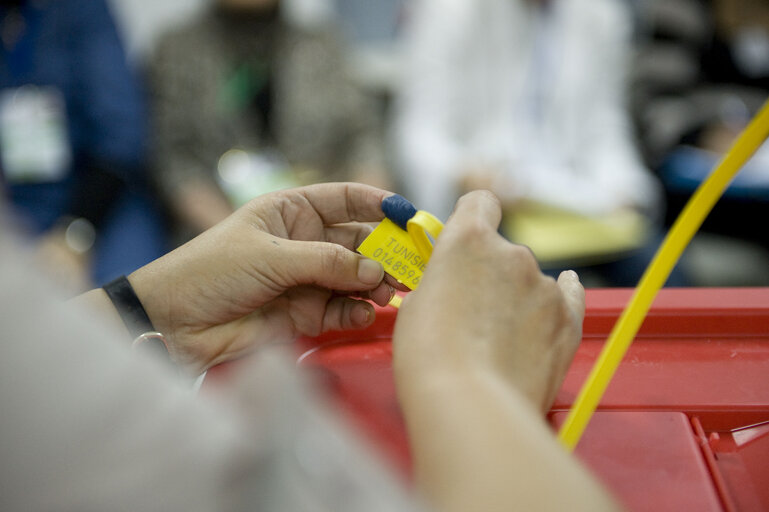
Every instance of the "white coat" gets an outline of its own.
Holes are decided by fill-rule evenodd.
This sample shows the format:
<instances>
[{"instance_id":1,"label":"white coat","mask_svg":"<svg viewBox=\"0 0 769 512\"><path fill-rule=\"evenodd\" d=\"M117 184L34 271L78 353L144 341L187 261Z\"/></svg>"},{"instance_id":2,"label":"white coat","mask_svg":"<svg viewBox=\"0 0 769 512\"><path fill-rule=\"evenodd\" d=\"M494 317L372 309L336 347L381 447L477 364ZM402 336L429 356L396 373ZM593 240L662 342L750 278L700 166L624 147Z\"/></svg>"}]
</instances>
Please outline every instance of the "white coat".
<instances>
[{"instance_id":1,"label":"white coat","mask_svg":"<svg viewBox=\"0 0 769 512\"><path fill-rule=\"evenodd\" d=\"M459 174L468 167L496 168L502 172L496 192L508 199L527 198L590 215L602 215L625 206L656 209L658 194L656 181L640 162L630 130L624 102L630 20L620 0L567 0L550 2L546 25L537 25L537 3L517 0L418 0L410 16L406 43L406 63L396 102L395 140L405 191L418 206L446 218L458 193L456 185ZM532 129L527 112L534 98L539 108L538 129ZM533 62L534 41L544 42L546 58ZM532 82L535 73L546 78Z\"/></svg>"}]
</instances>

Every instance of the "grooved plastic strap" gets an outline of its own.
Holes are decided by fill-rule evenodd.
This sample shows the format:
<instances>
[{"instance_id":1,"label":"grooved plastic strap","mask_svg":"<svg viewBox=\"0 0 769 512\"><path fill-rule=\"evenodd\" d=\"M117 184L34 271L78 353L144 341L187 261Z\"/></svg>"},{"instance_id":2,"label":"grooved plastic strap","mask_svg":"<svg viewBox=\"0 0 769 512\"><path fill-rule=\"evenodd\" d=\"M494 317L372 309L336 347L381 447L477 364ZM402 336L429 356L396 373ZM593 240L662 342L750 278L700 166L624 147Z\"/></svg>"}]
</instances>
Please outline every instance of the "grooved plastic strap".
<instances>
[{"instance_id":1,"label":"grooved plastic strap","mask_svg":"<svg viewBox=\"0 0 769 512\"><path fill-rule=\"evenodd\" d=\"M577 398L559 433L559 439L570 452L577 444L617 368L635 336L653 301L686 247L738 171L769 136L769 101L767 101L756 116L740 135L726 155L696 191L672 227L640 281L629 303L615 325L600 355Z\"/></svg>"}]
</instances>

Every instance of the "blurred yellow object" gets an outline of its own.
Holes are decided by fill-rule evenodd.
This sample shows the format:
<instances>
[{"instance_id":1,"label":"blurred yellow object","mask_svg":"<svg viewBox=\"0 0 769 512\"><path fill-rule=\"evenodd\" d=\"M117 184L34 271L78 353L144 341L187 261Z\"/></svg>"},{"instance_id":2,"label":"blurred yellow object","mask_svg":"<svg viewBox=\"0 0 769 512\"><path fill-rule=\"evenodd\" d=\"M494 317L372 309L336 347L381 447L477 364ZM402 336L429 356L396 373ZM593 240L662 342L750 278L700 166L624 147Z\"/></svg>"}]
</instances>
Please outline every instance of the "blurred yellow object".
<instances>
[{"instance_id":1,"label":"blurred yellow object","mask_svg":"<svg viewBox=\"0 0 769 512\"><path fill-rule=\"evenodd\" d=\"M539 203L527 201L516 205L514 210L506 216L503 230L513 242L530 247L542 267L557 266L562 262L572 266L608 261L639 247L646 241L649 230L648 220L641 214L631 209L622 210L600 217L587 216Z\"/></svg>"},{"instance_id":2,"label":"blurred yellow object","mask_svg":"<svg viewBox=\"0 0 769 512\"><path fill-rule=\"evenodd\" d=\"M615 325L600 355L577 398L559 433L560 440L568 450L573 450L578 442L616 370L642 323L657 293L664 283L686 247L728 185L741 168L769 136L769 100L759 112L734 143L732 147L706 180L698 188L672 227L654 258L644 274L629 303Z\"/></svg>"}]
</instances>

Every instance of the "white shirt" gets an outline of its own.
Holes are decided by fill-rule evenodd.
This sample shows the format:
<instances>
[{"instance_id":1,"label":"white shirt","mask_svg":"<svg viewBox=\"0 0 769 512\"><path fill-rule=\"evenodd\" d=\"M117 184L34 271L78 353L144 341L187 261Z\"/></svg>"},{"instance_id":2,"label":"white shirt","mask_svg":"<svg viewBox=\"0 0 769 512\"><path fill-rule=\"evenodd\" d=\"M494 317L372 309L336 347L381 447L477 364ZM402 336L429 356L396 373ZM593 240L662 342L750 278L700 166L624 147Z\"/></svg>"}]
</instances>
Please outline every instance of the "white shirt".
<instances>
[{"instance_id":1,"label":"white shirt","mask_svg":"<svg viewBox=\"0 0 769 512\"><path fill-rule=\"evenodd\" d=\"M527 198L590 215L601 215L626 205L654 210L659 198L657 183L641 163L630 130L624 102L630 20L621 2L610 0L554 0L542 13L535 3L518 0L419 0L410 15L406 43L406 67L396 104L395 139L406 193L420 207L445 218L456 198L456 183L461 172L468 167L491 167L503 171L499 190L510 199ZM532 70L542 73L547 82L533 98L531 84L538 84ZM539 98L536 126L526 111L534 97ZM545 64L531 61L545 55Z\"/></svg>"}]
</instances>

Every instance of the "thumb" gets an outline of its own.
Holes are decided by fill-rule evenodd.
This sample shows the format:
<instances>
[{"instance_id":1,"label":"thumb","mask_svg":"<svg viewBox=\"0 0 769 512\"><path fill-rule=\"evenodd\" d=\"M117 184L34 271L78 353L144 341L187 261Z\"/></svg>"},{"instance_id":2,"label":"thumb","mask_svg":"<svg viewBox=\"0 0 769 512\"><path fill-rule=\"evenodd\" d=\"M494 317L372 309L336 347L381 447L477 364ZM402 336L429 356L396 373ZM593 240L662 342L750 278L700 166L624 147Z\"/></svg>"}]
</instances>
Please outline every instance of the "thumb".
<instances>
[{"instance_id":1,"label":"thumb","mask_svg":"<svg viewBox=\"0 0 769 512\"><path fill-rule=\"evenodd\" d=\"M285 252L275 261L274 270L286 288L299 285L314 285L333 290L356 291L375 289L384 279L384 270L381 264L334 243L307 241L288 241L283 243Z\"/></svg>"},{"instance_id":2,"label":"thumb","mask_svg":"<svg viewBox=\"0 0 769 512\"><path fill-rule=\"evenodd\" d=\"M568 270L561 273L556 281L561 290L565 300L569 308L577 317L580 321L583 319L585 311L585 292L583 287L576 272Z\"/></svg>"},{"instance_id":3,"label":"thumb","mask_svg":"<svg viewBox=\"0 0 769 512\"><path fill-rule=\"evenodd\" d=\"M451 215L446 224L447 229L456 229L462 226L469 225L477 227L483 226L486 229L497 231L502 218L502 210L500 201L492 192L485 190L476 190L466 194L459 198Z\"/></svg>"}]
</instances>

